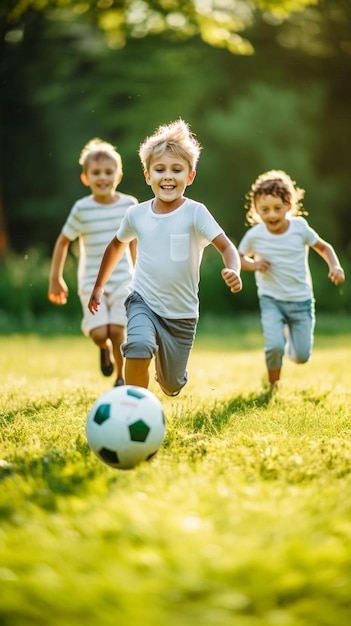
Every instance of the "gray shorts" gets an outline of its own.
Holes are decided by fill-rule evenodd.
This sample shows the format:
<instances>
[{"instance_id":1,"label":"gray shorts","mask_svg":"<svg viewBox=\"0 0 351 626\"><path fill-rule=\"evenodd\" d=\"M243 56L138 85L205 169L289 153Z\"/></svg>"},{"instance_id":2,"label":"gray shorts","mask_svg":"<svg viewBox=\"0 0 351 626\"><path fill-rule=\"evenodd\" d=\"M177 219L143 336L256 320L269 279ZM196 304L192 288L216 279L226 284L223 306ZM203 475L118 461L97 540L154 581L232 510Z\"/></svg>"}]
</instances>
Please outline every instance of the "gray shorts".
<instances>
[{"instance_id":1,"label":"gray shorts","mask_svg":"<svg viewBox=\"0 0 351 626\"><path fill-rule=\"evenodd\" d=\"M161 317L152 311L138 293L134 292L128 296L125 303L127 314L127 340L122 346L123 357L135 359L146 359L155 357L156 379L164 393L171 396L177 395L188 381L187 365L190 353L194 342L197 324L197 319L169 319Z\"/></svg>"}]
</instances>

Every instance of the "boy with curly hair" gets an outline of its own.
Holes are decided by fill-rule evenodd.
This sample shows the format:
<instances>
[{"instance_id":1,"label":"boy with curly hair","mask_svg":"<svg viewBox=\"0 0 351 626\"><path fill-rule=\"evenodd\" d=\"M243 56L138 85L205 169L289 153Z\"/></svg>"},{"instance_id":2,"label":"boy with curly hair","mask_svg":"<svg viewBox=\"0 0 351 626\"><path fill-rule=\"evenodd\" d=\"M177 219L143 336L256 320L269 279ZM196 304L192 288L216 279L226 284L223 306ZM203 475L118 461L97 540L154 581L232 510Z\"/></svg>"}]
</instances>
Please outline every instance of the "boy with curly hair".
<instances>
[{"instance_id":1,"label":"boy with curly hair","mask_svg":"<svg viewBox=\"0 0 351 626\"><path fill-rule=\"evenodd\" d=\"M271 170L260 175L253 184L247 196L247 220L251 226L242 239L238 247L243 270L255 272L265 345L265 358L271 392L275 390L280 379L284 353L296 363L305 363L311 358L314 336L315 312L312 282L308 262L308 251L310 247L324 259L329 268L328 278L337 285L343 282L345 278L344 273L333 247L316 233L302 215L307 215L302 206L304 190L299 188L286 172L279 170Z\"/></svg>"}]
</instances>

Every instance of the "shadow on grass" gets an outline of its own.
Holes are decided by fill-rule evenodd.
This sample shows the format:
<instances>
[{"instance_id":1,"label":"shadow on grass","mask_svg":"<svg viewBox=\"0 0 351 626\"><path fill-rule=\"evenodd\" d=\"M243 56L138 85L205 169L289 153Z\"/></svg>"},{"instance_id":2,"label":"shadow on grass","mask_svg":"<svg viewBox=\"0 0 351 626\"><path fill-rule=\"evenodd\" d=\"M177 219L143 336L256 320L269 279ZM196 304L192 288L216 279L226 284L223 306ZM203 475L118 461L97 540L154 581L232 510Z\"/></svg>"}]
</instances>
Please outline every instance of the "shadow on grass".
<instances>
[{"instance_id":1,"label":"shadow on grass","mask_svg":"<svg viewBox=\"0 0 351 626\"><path fill-rule=\"evenodd\" d=\"M221 456L223 447L227 448L228 444L238 437L244 437L246 442L246 436L239 433L245 430L245 422L250 418L257 419L260 409L264 409L274 400L268 392L263 392L259 394L253 392L248 395L239 395L228 401L216 401L211 405L196 411L192 411L186 408L169 424L163 446L179 459L183 454L187 460L196 462L209 454L217 453Z\"/></svg>"},{"instance_id":2,"label":"shadow on grass","mask_svg":"<svg viewBox=\"0 0 351 626\"><path fill-rule=\"evenodd\" d=\"M266 407L275 400L271 393L267 390L259 394L253 393L246 395L239 395L227 402L217 401L211 406L205 408L193 413L187 411L179 416L178 426L183 424L191 427L193 431L202 432L208 434L218 434L230 424L236 417L242 417L248 413L248 411Z\"/></svg>"}]
</instances>

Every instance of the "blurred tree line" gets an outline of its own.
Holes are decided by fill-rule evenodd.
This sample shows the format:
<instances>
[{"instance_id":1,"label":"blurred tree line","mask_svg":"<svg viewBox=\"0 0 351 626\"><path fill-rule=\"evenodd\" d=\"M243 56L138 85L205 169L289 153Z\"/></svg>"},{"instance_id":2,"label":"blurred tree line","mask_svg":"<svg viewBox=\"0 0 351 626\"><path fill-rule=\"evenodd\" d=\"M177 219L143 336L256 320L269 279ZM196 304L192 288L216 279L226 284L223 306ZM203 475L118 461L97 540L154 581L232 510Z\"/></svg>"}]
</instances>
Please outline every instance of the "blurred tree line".
<instances>
[{"instance_id":1,"label":"blurred tree line","mask_svg":"<svg viewBox=\"0 0 351 626\"><path fill-rule=\"evenodd\" d=\"M301 0L265 1L223 0L181 1L103 0L81 3L68 0L3 0L0 10L1 74L0 194L1 200L0 249L5 262L13 253L26 261L34 249L41 252L41 270L50 257L54 242L74 201L87 193L80 183L78 157L82 146L95 135L114 143L123 156L124 174L120 189L143 200L149 198L137 152L140 142L160 124L181 117L188 121L203 147L196 179L189 195L205 203L236 244L245 232L245 196L257 175L270 168L285 169L306 192L304 204L312 226L335 247L347 270L351 241L351 223L348 218L350 189L349 143L351 124L351 3L347 0ZM203 265L202 298L207 309L256 308L253 275L244 274L245 290L233 301L219 278L220 260L208 250ZM323 261L311 259L317 295L322 308L346 310L350 301L346 287L337 291L329 283Z\"/></svg>"}]
</instances>

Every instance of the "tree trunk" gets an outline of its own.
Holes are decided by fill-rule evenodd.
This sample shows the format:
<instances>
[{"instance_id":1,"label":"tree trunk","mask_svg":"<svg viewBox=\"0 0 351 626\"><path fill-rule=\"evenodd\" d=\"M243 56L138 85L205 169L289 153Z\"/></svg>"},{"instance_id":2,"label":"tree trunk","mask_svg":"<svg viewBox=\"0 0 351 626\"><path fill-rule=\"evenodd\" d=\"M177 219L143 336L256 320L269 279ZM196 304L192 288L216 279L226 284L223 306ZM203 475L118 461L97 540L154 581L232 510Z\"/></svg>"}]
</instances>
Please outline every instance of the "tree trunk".
<instances>
[{"instance_id":1,"label":"tree trunk","mask_svg":"<svg viewBox=\"0 0 351 626\"><path fill-rule=\"evenodd\" d=\"M7 223L5 205L3 190L3 173L1 156L2 148L2 139L1 126L0 128L0 263L3 261L7 254L9 249L9 237ZM1 118L0 123L1 125Z\"/></svg>"},{"instance_id":2,"label":"tree trunk","mask_svg":"<svg viewBox=\"0 0 351 626\"><path fill-rule=\"evenodd\" d=\"M9 248L9 239L5 216L4 201L3 197L1 181L0 182L0 262L2 262L6 256ZM0 178L1 176L1 167L0 169Z\"/></svg>"}]
</instances>

